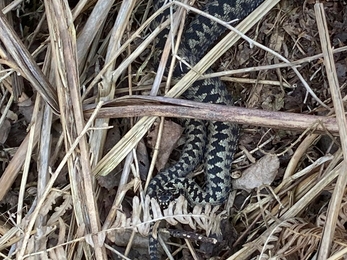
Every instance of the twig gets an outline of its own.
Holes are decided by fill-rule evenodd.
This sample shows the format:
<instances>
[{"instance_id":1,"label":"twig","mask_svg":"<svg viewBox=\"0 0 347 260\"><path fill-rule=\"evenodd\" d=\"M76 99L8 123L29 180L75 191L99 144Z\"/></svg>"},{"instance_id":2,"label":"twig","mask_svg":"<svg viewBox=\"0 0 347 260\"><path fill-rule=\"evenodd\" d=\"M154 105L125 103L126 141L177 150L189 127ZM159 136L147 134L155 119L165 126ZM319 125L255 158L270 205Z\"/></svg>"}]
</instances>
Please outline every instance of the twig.
<instances>
[{"instance_id":1,"label":"twig","mask_svg":"<svg viewBox=\"0 0 347 260\"><path fill-rule=\"evenodd\" d=\"M338 127L336 123L336 119L330 117L318 116L284 112L270 111L212 104L203 103L192 101L162 97L149 97L133 96L126 101L133 104L137 98L145 103L141 102L137 105L126 105L114 107L103 107L97 117L116 118L151 115L152 116L178 117L183 118L193 118L216 121L226 121L250 125L302 131L311 128L313 132L324 133L328 130L335 135L338 133ZM146 103L146 101L153 101L163 102L164 106L157 103ZM92 110L87 110L84 115L88 116Z\"/></svg>"}]
</instances>

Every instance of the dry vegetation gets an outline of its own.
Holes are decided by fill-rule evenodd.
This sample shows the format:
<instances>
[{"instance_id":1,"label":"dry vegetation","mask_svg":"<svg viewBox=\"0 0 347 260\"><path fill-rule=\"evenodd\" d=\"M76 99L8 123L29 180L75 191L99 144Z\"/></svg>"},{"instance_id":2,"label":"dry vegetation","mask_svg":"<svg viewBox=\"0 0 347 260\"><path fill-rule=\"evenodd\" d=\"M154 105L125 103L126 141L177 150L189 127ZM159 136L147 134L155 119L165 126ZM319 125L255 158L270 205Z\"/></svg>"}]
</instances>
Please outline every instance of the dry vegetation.
<instances>
[{"instance_id":1,"label":"dry vegetation","mask_svg":"<svg viewBox=\"0 0 347 260\"><path fill-rule=\"evenodd\" d=\"M261 8L237 27L250 38L238 33L228 33L192 70L202 73L211 66L230 88L237 106L229 108L174 99L202 74L192 72L166 85L167 80L160 77L164 67L154 68L152 57L154 53L153 41L161 28L149 30L151 1L48 1L0 1L0 7L4 13L0 17L0 258L17 259L148 259L147 248L150 217L148 212L150 201L144 197L144 191L152 175L169 160L174 162L180 149L169 142L179 137L181 129L162 117L194 117L217 120L230 120L242 124L239 148L232 171L233 176L243 174L247 184L260 180L256 188L233 191L227 203L221 207L189 208L184 200L179 201L162 214L156 204L152 204L155 219L164 218L161 233L175 259L208 259L213 256L227 259L345 259L347 254L347 195L346 184L347 134L345 112L347 72L347 7L344 1L322 1L322 5L311 1L267 0ZM158 150L159 136L169 151ZM217 232L218 241L207 236ZM162 129L165 121L169 127ZM160 130L153 131L153 124ZM194 7L200 8L198 0ZM158 94L167 98L154 97Z\"/></svg>"}]
</instances>

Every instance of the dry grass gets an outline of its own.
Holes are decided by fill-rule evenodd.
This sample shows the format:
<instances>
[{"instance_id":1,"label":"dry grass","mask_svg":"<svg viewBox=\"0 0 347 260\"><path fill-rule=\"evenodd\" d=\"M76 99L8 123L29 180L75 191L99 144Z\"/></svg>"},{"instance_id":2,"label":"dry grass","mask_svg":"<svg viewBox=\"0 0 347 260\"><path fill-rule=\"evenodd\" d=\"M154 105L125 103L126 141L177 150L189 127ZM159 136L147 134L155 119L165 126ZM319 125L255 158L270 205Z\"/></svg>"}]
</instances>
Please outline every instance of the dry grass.
<instances>
[{"instance_id":1,"label":"dry grass","mask_svg":"<svg viewBox=\"0 0 347 260\"><path fill-rule=\"evenodd\" d=\"M1 144L0 165L2 173L0 180L0 256L5 259L49 258L54 259L114 259L118 256L128 259L147 257L147 237L151 220L148 210L151 205L156 220L164 220L187 231L182 233L170 230L168 235L182 238L166 242L174 246L167 250L183 256L188 252L195 257L221 256L225 259L309 259L315 256L319 259L339 259L346 254L346 188L347 124L344 109L347 75L345 29L347 9L341 2L317 4L295 4L291 1L268 1L235 28L210 16L231 30L181 79L172 81L172 88L163 77L170 46L165 46L163 57L154 77L152 58L153 52L152 43L163 28L148 29L150 22L164 9L174 5L208 16L197 9L178 2L171 2L150 17L151 2L131 1L76 1L73 9L64 1L44 1L42 6L15 0L8 6L1 2L0 7L5 14L0 14L0 138ZM144 197L144 192L155 169L156 157L162 155L155 150L152 156L148 155L144 137L158 119L163 124L163 117L194 117L203 119L232 121L242 124L239 153L235 157L234 170L243 171L268 153L277 156L281 164L274 182L250 193L233 191L225 207L190 209L183 200L173 204L163 214L155 202ZM175 99L195 81L207 77L220 77L229 85L239 107L230 108ZM204 251L188 240L187 235L194 241L215 243L214 239L198 235L219 233L222 243L214 246L218 253ZM172 28L180 34L182 18L176 18ZM203 74L211 66L220 72ZM166 228L162 233L165 241L168 237ZM14 8L18 8L19 17L15 16ZM176 15L185 16L183 10ZM158 93L166 98L155 97Z\"/></svg>"}]
</instances>

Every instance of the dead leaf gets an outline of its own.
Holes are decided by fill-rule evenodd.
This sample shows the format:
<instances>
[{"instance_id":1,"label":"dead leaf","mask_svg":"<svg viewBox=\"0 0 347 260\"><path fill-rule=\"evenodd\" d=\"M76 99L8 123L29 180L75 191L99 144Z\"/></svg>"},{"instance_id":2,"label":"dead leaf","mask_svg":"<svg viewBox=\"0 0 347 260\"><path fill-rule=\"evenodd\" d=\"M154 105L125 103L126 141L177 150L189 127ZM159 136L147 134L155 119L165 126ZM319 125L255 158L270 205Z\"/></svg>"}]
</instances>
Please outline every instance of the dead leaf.
<instances>
[{"instance_id":1,"label":"dead leaf","mask_svg":"<svg viewBox=\"0 0 347 260\"><path fill-rule=\"evenodd\" d=\"M6 141L9 133L11 129L11 124L9 120L5 119L3 124L0 127L0 144L4 144Z\"/></svg>"},{"instance_id":2,"label":"dead leaf","mask_svg":"<svg viewBox=\"0 0 347 260\"><path fill-rule=\"evenodd\" d=\"M137 157L138 165L140 176L142 180L146 180L150 164L149 156L147 150L147 148L144 141L142 140L138 143L137 147L136 152Z\"/></svg>"},{"instance_id":3,"label":"dead leaf","mask_svg":"<svg viewBox=\"0 0 347 260\"><path fill-rule=\"evenodd\" d=\"M22 93L22 94L18 101L18 107L19 111L24 117L26 121L26 122L30 122L31 120L32 115L34 106L34 102L24 93Z\"/></svg>"},{"instance_id":4,"label":"dead leaf","mask_svg":"<svg viewBox=\"0 0 347 260\"><path fill-rule=\"evenodd\" d=\"M255 188L261 187L263 185L270 185L273 181L278 171L280 163L278 158L276 155L272 155L268 154L270 155L266 155L250 167L244 171L242 175L239 179L233 180L233 187L236 189L241 189L249 191Z\"/></svg>"},{"instance_id":5,"label":"dead leaf","mask_svg":"<svg viewBox=\"0 0 347 260\"><path fill-rule=\"evenodd\" d=\"M158 171L159 171L164 168L169 158L172 151L175 147L177 142L181 136L182 135L183 129L179 124L175 123L172 121L164 121L164 125L159 149L159 154L158 158L156 162L156 167ZM148 144L150 148L154 149L157 138L159 126L159 124L156 124L154 129L147 135Z\"/></svg>"},{"instance_id":6,"label":"dead leaf","mask_svg":"<svg viewBox=\"0 0 347 260\"><path fill-rule=\"evenodd\" d=\"M105 176L97 176L97 180L100 186L105 188L110 191L113 188L119 184L120 174L117 173L121 172L121 166L118 166L109 174ZM112 128L108 130L106 140L104 148L104 154L105 154L111 150L116 143L120 140L121 136L119 126L118 126L116 121L111 121L110 125L114 126Z\"/></svg>"}]
</instances>

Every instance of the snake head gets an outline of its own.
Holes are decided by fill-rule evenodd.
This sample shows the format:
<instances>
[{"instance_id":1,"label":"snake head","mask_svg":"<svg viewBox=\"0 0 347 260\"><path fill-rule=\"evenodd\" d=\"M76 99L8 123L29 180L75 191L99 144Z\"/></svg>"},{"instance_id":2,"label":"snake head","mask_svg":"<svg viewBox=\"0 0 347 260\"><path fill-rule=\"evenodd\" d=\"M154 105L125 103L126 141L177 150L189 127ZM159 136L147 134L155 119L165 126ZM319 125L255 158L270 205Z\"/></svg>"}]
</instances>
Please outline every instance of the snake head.
<instances>
[{"instance_id":1,"label":"snake head","mask_svg":"<svg viewBox=\"0 0 347 260\"><path fill-rule=\"evenodd\" d=\"M157 195L157 200L162 209L167 209L170 203L171 202L177 199L181 194L176 188L172 187L165 187L165 190L160 190L162 191L157 192L156 197Z\"/></svg>"}]
</instances>

